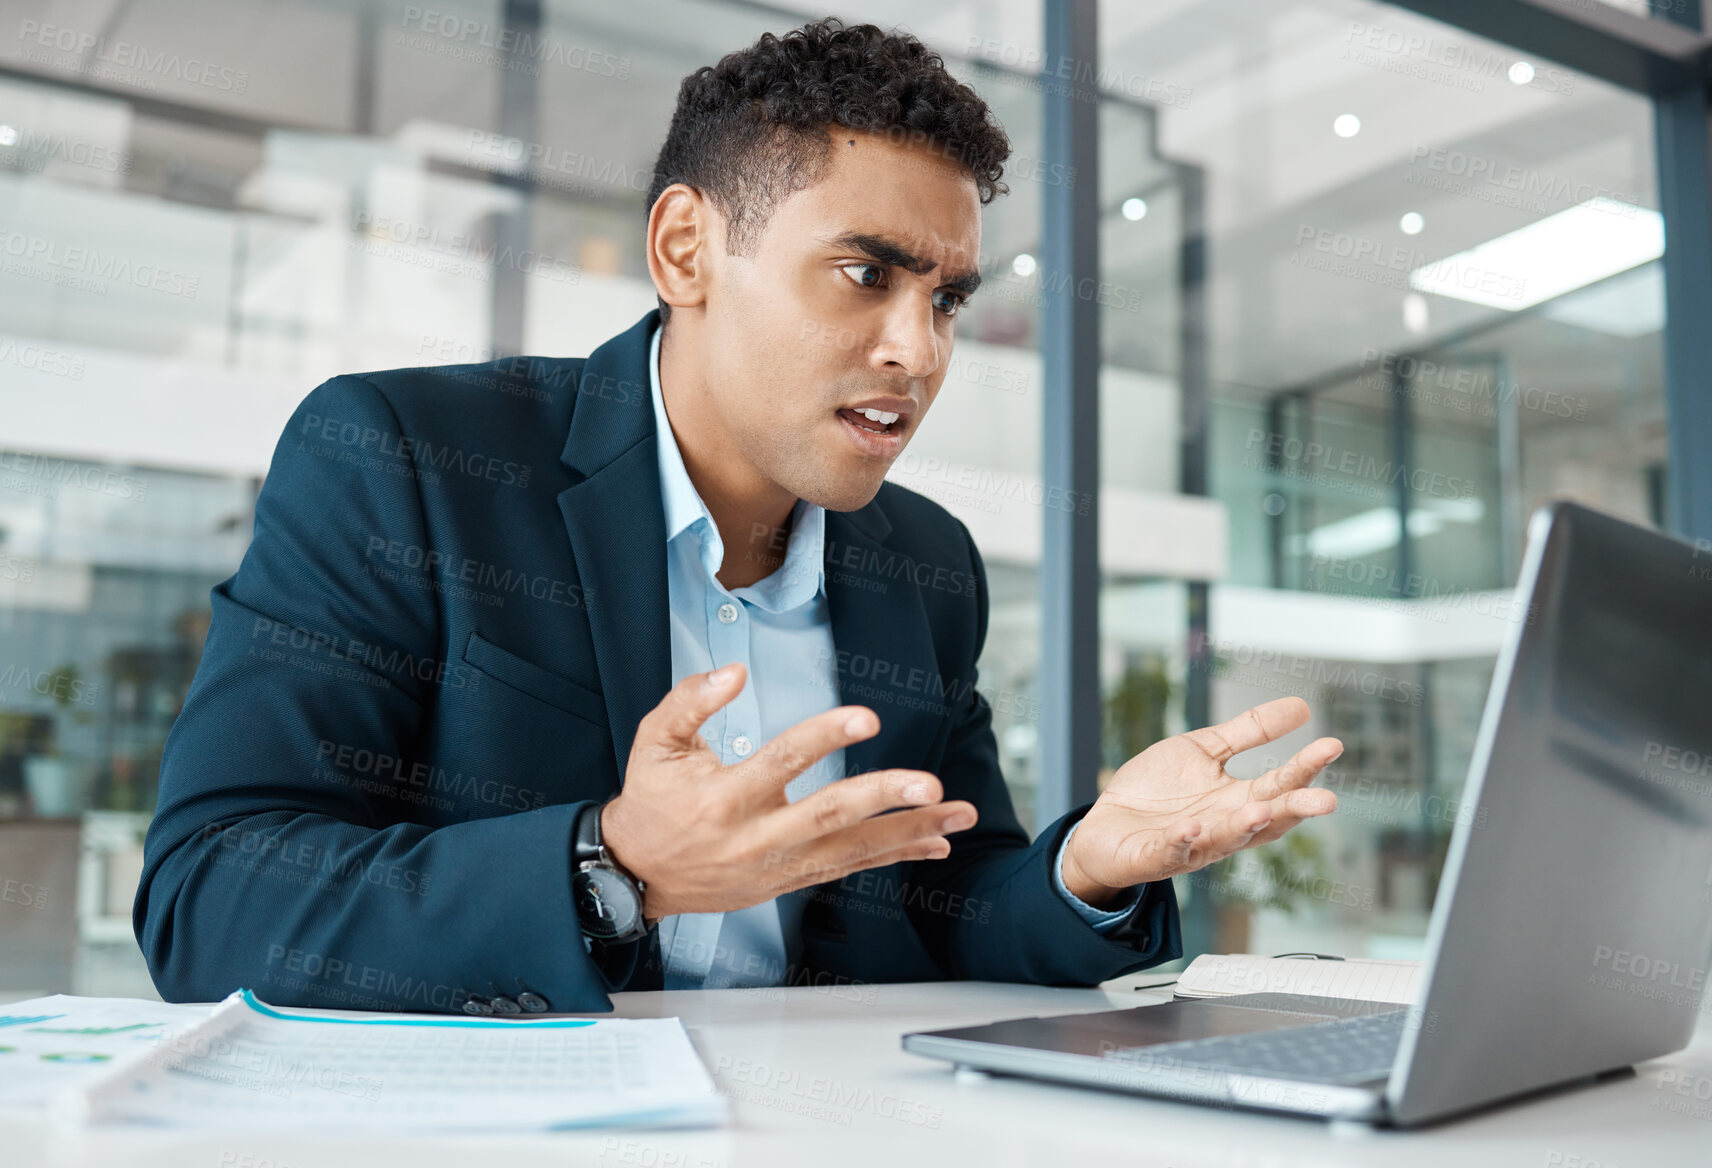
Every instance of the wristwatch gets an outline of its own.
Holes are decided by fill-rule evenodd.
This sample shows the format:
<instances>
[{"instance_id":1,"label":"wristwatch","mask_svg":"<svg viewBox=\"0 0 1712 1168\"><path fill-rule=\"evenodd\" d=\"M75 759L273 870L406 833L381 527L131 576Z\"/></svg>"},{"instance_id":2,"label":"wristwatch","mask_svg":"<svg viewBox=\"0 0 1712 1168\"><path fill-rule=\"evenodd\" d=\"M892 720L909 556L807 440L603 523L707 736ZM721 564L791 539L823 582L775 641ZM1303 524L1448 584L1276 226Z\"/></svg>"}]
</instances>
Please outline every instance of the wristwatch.
<instances>
[{"instance_id":1,"label":"wristwatch","mask_svg":"<svg viewBox=\"0 0 1712 1168\"><path fill-rule=\"evenodd\" d=\"M573 897L584 932L593 939L611 944L622 944L646 936L647 926L643 913L643 895L645 885L618 866L602 842L600 831L601 804L591 804L578 816L574 832L572 855L572 885Z\"/></svg>"}]
</instances>

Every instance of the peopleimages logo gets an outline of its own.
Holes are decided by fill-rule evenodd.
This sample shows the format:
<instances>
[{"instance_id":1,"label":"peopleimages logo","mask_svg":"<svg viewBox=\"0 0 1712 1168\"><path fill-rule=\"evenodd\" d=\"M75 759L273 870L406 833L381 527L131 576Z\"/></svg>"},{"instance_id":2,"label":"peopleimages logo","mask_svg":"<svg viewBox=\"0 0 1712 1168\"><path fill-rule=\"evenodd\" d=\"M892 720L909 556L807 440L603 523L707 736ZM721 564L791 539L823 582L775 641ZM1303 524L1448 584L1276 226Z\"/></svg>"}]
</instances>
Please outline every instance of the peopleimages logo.
<instances>
[{"instance_id":1,"label":"peopleimages logo","mask_svg":"<svg viewBox=\"0 0 1712 1168\"><path fill-rule=\"evenodd\" d=\"M0 671L0 689L13 688L26 689L40 695L53 698L57 702L92 706L98 689L98 683L82 680L71 674L50 670L33 671L26 666L12 665ZM22 578L27 581L32 577L27 574Z\"/></svg>"},{"instance_id":2,"label":"peopleimages logo","mask_svg":"<svg viewBox=\"0 0 1712 1168\"><path fill-rule=\"evenodd\" d=\"M1599 197L1607 201L1596 208L1624 218L1634 218L1639 212L1640 197L1632 192L1621 192L1586 182L1548 174L1533 168L1504 163L1477 154L1425 145L1416 145L1409 156L1411 174L1421 170L1439 173L1468 183L1499 187L1524 197L1550 202L1586 203Z\"/></svg>"},{"instance_id":3,"label":"peopleimages logo","mask_svg":"<svg viewBox=\"0 0 1712 1168\"><path fill-rule=\"evenodd\" d=\"M485 454L383 431L375 427L313 413L305 413L301 429L303 436L320 442L352 448L353 452L373 453L406 464L465 475L507 485L527 486L531 476L531 466Z\"/></svg>"},{"instance_id":4,"label":"peopleimages logo","mask_svg":"<svg viewBox=\"0 0 1712 1168\"><path fill-rule=\"evenodd\" d=\"M198 295L199 277L157 264L135 261L130 258L79 245L63 245L58 241L14 231L0 233L0 257L26 265L21 269L8 265L7 270L22 275L40 274L45 278L56 275L74 277L84 282L79 287L105 295L107 281L194 299ZM37 272L30 272L27 264L42 265Z\"/></svg>"},{"instance_id":5,"label":"peopleimages logo","mask_svg":"<svg viewBox=\"0 0 1712 1168\"><path fill-rule=\"evenodd\" d=\"M411 250L417 249L471 266L464 270L455 264L443 270L483 277L488 267L513 270L561 283L579 283L581 272L577 267L551 255L527 248L517 249L471 233L359 210L352 224L359 238L350 241L352 247L364 248L366 253L408 259ZM397 245L389 252L386 245Z\"/></svg>"},{"instance_id":6,"label":"peopleimages logo","mask_svg":"<svg viewBox=\"0 0 1712 1168\"><path fill-rule=\"evenodd\" d=\"M964 53L1020 71L1025 77L1003 79L1010 82L1062 81L1087 86L1102 92L1118 92L1146 104L1188 108L1194 88L1141 74L1113 68L1063 54L1048 55L1040 49L972 34L967 38Z\"/></svg>"},{"instance_id":7,"label":"peopleimages logo","mask_svg":"<svg viewBox=\"0 0 1712 1168\"><path fill-rule=\"evenodd\" d=\"M1466 291L1477 291L1489 297L1520 302L1526 295L1527 283L1525 277L1473 265L1456 256L1432 260L1423 252L1366 237L1301 223L1296 230L1295 249L1288 260L1291 264L1373 284L1409 292L1419 280L1441 285L1448 282Z\"/></svg>"},{"instance_id":8,"label":"peopleimages logo","mask_svg":"<svg viewBox=\"0 0 1712 1168\"><path fill-rule=\"evenodd\" d=\"M1361 365L1367 371L1357 383L1396 393L1395 383L1401 380L1409 397L1485 417L1495 416L1497 404L1517 403L1519 407L1562 419L1586 420L1591 405L1587 398L1494 376L1489 372L1454 363L1436 362L1408 354L1368 347L1363 350Z\"/></svg>"},{"instance_id":9,"label":"peopleimages logo","mask_svg":"<svg viewBox=\"0 0 1712 1168\"><path fill-rule=\"evenodd\" d=\"M147 499L148 480L122 474L113 468L29 453L0 449L0 483L0 487L57 499L59 486L75 486L119 498L139 502Z\"/></svg>"},{"instance_id":10,"label":"peopleimages logo","mask_svg":"<svg viewBox=\"0 0 1712 1168\"><path fill-rule=\"evenodd\" d=\"M72 380L82 380L85 369L85 358L27 342L23 343L8 340L0 343L0 363L8 363L48 375L66 377Z\"/></svg>"},{"instance_id":11,"label":"peopleimages logo","mask_svg":"<svg viewBox=\"0 0 1712 1168\"><path fill-rule=\"evenodd\" d=\"M401 35L400 41L416 48L434 47L437 52L452 58L491 62L516 60L530 65L532 74L542 65L555 65L618 80L629 78L633 65L632 58L577 45L552 37L543 37L516 28L479 21L456 14L406 5L402 22L403 28L419 30L426 41L406 42Z\"/></svg>"},{"instance_id":12,"label":"peopleimages logo","mask_svg":"<svg viewBox=\"0 0 1712 1168\"><path fill-rule=\"evenodd\" d=\"M162 50L155 50L135 42L103 36L63 26L25 19L21 22L17 40L71 55L80 62L80 71L87 71L99 64L154 76L169 77L217 90L241 95L247 91L249 72Z\"/></svg>"},{"instance_id":13,"label":"peopleimages logo","mask_svg":"<svg viewBox=\"0 0 1712 1168\"><path fill-rule=\"evenodd\" d=\"M548 174L568 175L580 179L589 179L601 187L626 187L638 193L645 193L653 178L652 168L630 167L618 162L547 143L527 142L521 139L481 130L470 130L465 153L478 153L538 177Z\"/></svg>"},{"instance_id":14,"label":"peopleimages logo","mask_svg":"<svg viewBox=\"0 0 1712 1168\"><path fill-rule=\"evenodd\" d=\"M98 171L128 175L132 172L132 161L129 155L112 147L68 137L62 133L41 131L27 126L22 128L0 127L0 150L15 152L14 162L30 170L41 170L47 161L53 160Z\"/></svg>"},{"instance_id":15,"label":"peopleimages logo","mask_svg":"<svg viewBox=\"0 0 1712 1168\"><path fill-rule=\"evenodd\" d=\"M1377 457L1364 451L1338 447L1281 433L1251 427L1244 448L1252 452L1258 448L1275 473L1301 474L1310 472L1362 481L1371 485L1392 487L1403 480L1413 492L1440 498L1463 499L1476 497L1476 486L1473 480ZM1257 461L1252 455L1247 466Z\"/></svg>"},{"instance_id":16,"label":"peopleimages logo","mask_svg":"<svg viewBox=\"0 0 1712 1168\"><path fill-rule=\"evenodd\" d=\"M1640 982L1698 993L1705 985L1706 969L1697 967L1684 968L1681 964L1602 944L1595 946L1594 964Z\"/></svg>"},{"instance_id":17,"label":"peopleimages logo","mask_svg":"<svg viewBox=\"0 0 1712 1168\"><path fill-rule=\"evenodd\" d=\"M1502 51L1474 43L1464 44L1419 32L1351 21L1345 35L1344 61L1475 93L1483 93L1488 82L1503 77L1511 84L1522 85L1565 97L1575 92L1577 78L1573 73L1557 67L1527 63L1526 81L1518 80L1514 70L1520 60Z\"/></svg>"}]
</instances>

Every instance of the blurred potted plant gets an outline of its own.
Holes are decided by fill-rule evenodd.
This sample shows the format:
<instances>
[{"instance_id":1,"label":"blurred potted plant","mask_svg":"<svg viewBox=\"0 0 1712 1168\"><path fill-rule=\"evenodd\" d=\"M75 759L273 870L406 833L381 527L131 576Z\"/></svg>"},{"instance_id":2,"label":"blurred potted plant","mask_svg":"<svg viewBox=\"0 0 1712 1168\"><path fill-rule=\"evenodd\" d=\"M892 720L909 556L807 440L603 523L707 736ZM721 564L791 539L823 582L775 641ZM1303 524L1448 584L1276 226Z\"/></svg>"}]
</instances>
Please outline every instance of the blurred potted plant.
<instances>
[{"instance_id":1,"label":"blurred potted plant","mask_svg":"<svg viewBox=\"0 0 1712 1168\"><path fill-rule=\"evenodd\" d=\"M89 776L88 768L60 755L55 734L39 744L40 753L25 757L22 766L25 784L36 815L45 818L59 818L78 814L86 800ZM76 663L65 663L53 669L45 679L48 694L59 709L69 711L72 719L86 724L94 716L87 711L71 709L83 687ZM39 680L36 691L41 692Z\"/></svg>"},{"instance_id":2,"label":"blurred potted plant","mask_svg":"<svg viewBox=\"0 0 1712 1168\"><path fill-rule=\"evenodd\" d=\"M1328 876L1321 839L1300 831L1293 831L1269 844L1243 850L1191 875L1190 879L1199 894L1212 894L1215 906L1215 952L1249 953L1254 911L1268 907L1292 915L1313 899L1324 899Z\"/></svg>"},{"instance_id":3,"label":"blurred potted plant","mask_svg":"<svg viewBox=\"0 0 1712 1168\"><path fill-rule=\"evenodd\" d=\"M18 817L24 806L23 759L39 751L39 744L51 735L52 720L40 714L0 709L0 819Z\"/></svg>"},{"instance_id":4,"label":"blurred potted plant","mask_svg":"<svg viewBox=\"0 0 1712 1168\"><path fill-rule=\"evenodd\" d=\"M1105 771L1101 777L1101 787L1112 771L1166 736L1166 712L1174 690L1162 657L1150 656L1128 666L1103 703Z\"/></svg>"}]
</instances>

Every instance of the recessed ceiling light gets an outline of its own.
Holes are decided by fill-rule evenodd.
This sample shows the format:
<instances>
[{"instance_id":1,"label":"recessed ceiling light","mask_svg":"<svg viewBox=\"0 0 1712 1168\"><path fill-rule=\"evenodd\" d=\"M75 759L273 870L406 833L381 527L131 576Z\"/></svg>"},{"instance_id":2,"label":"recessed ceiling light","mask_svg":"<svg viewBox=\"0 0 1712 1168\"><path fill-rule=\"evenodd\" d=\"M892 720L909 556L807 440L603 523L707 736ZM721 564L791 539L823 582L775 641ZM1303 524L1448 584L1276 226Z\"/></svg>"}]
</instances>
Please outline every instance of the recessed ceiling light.
<instances>
[{"instance_id":1,"label":"recessed ceiling light","mask_svg":"<svg viewBox=\"0 0 1712 1168\"><path fill-rule=\"evenodd\" d=\"M1527 308L1658 258L1664 253L1664 226L1659 212L1604 197L1597 197L1475 247L1418 268L1408 275L1411 288L1510 311Z\"/></svg>"},{"instance_id":2,"label":"recessed ceiling light","mask_svg":"<svg viewBox=\"0 0 1712 1168\"><path fill-rule=\"evenodd\" d=\"M1429 307L1425 297L1415 291L1405 295L1402 304L1403 323L1406 330L1413 335L1421 335L1427 332L1430 324Z\"/></svg>"},{"instance_id":3,"label":"recessed ceiling light","mask_svg":"<svg viewBox=\"0 0 1712 1168\"><path fill-rule=\"evenodd\" d=\"M1122 213L1127 220L1136 221L1145 218L1148 208L1146 201L1138 197L1131 197L1124 201L1121 208Z\"/></svg>"},{"instance_id":4,"label":"recessed ceiling light","mask_svg":"<svg viewBox=\"0 0 1712 1168\"><path fill-rule=\"evenodd\" d=\"M1361 121L1355 114L1341 114L1333 121L1333 132L1343 138L1350 138L1358 134L1361 128Z\"/></svg>"},{"instance_id":5,"label":"recessed ceiling light","mask_svg":"<svg viewBox=\"0 0 1712 1168\"><path fill-rule=\"evenodd\" d=\"M1399 225L1400 229L1404 234L1411 235L1419 234L1424 229L1424 218L1417 212L1407 212L1400 218Z\"/></svg>"},{"instance_id":6,"label":"recessed ceiling light","mask_svg":"<svg viewBox=\"0 0 1712 1168\"><path fill-rule=\"evenodd\" d=\"M1027 253L1021 253L1013 259L1012 270L1015 275L1025 277L1033 273L1036 269L1036 262L1033 256Z\"/></svg>"},{"instance_id":7,"label":"recessed ceiling light","mask_svg":"<svg viewBox=\"0 0 1712 1168\"><path fill-rule=\"evenodd\" d=\"M1535 76L1535 69L1529 62L1519 60L1511 65L1507 74L1509 81L1518 86L1525 86L1531 83Z\"/></svg>"}]
</instances>

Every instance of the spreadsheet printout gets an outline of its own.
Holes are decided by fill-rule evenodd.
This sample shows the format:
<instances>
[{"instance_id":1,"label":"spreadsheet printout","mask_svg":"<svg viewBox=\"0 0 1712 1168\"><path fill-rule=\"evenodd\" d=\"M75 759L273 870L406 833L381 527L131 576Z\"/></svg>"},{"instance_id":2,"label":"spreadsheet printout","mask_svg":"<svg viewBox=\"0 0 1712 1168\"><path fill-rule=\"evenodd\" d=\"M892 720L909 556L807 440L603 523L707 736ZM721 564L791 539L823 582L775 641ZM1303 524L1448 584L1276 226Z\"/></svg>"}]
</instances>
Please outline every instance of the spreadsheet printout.
<instances>
[{"instance_id":1,"label":"spreadsheet printout","mask_svg":"<svg viewBox=\"0 0 1712 1168\"><path fill-rule=\"evenodd\" d=\"M151 1047L54 1103L56 1118L69 1123L139 1122L171 1126L367 1130L553 1129L609 1125L698 1125L722 1123L727 1107L678 1019L556 1019L524 1020L359 1014L335 1017L293 1014L273 1009L240 989L199 1022L164 1036Z\"/></svg>"}]
</instances>

